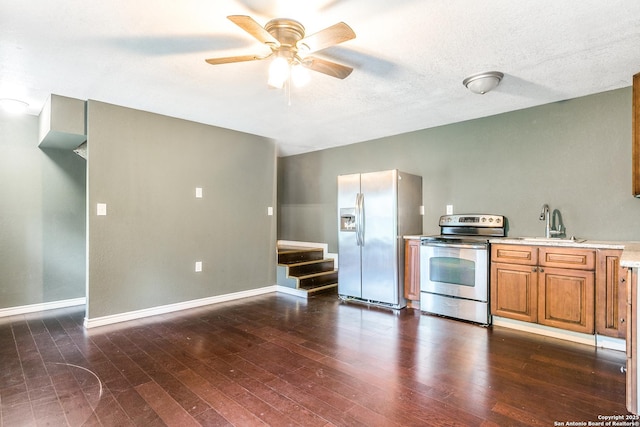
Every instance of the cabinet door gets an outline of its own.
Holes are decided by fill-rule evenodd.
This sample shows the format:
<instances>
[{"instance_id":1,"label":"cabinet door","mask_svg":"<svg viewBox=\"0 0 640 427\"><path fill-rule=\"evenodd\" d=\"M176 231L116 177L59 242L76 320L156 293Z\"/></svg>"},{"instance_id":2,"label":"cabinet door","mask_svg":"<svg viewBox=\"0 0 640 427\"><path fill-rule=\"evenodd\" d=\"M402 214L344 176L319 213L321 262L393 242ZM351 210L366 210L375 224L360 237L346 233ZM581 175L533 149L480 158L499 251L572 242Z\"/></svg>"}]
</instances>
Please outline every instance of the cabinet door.
<instances>
[{"instance_id":1,"label":"cabinet door","mask_svg":"<svg viewBox=\"0 0 640 427\"><path fill-rule=\"evenodd\" d=\"M595 275L593 271L576 270L543 267L539 268L538 302L538 323L549 326L590 334L594 334L594 313Z\"/></svg>"},{"instance_id":2,"label":"cabinet door","mask_svg":"<svg viewBox=\"0 0 640 427\"><path fill-rule=\"evenodd\" d=\"M533 266L520 265L497 263L491 263L491 313L494 315L529 322L536 322L537 318L537 268Z\"/></svg>"},{"instance_id":3,"label":"cabinet door","mask_svg":"<svg viewBox=\"0 0 640 427\"><path fill-rule=\"evenodd\" d=\"M420 240L416 239L408 239L405 244L405 281L404 286L405 298L408 300L416 301L420 300Z\"/></svg>"},{"instance_id":4,"label":"cabinet door","mask_svg":"<svg viewBox=\"0 0 640 427\"><path fill-rule=\"evenodd\" d=\"M626 269L620 266L620 262L621 250L606 250L602 249L598 251L598 258L596 276L596 333L603 335L618 338L626 338L626 294L627 290L626 283Z\"/></svg>"}]
</instances>

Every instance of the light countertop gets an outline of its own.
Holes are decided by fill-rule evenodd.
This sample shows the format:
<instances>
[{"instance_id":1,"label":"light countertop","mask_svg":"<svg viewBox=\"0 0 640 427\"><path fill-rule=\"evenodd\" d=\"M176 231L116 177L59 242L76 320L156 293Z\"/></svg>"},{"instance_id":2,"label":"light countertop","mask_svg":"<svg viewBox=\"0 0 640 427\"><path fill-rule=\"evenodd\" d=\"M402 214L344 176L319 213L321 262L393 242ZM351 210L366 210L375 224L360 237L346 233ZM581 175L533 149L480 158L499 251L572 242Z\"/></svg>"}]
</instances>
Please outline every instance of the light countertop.
<instances>
[{"instance_id":1,"label":"light countertop","mask_svg":"<svg viewBox=\"0 0 640 427\"><path fill-rule=\"evenodd\" d=\"M542 246L563 247L588 248L595 249L620 249L625 250L625 245L629 242L609 241L602 241L578 239L574 240L568 239L545 239L521 237L517 238L503 237L505 238L491 238L489 243L498 243L509 244Z\"/></svg>"},{"instance_id":2,"label":"light countertop","mask_svg":"<svg viewBox=\"0 0 640 427\"><path fill-rule=\"evenodd\" d=\"M567 247L600 249L619 249L623 250L620 262L620 265L624 267L640 268L640 242L626 241L609 241L558 239L544 239L509 237L501 238L490 238L488 242L496 244L499 243L505 244L528 245ZM422 235L405 235L403 239L420 239Z\"/></svg>"}]
</instances>

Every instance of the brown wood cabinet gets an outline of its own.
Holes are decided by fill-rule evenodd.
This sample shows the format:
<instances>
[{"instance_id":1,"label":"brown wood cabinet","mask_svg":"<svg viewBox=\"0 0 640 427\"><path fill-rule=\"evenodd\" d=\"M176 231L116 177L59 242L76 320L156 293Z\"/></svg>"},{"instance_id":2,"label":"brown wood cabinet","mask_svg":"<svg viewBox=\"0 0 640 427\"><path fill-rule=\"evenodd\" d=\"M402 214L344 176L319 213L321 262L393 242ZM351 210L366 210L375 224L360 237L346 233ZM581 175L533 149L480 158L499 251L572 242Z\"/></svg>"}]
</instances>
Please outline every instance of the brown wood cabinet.
<instances>
[{"instance_id":1,"label":"brown wood cabinet","mask_svg":"<svg viewBox=\"0 0 640 427\"><path fill-rule=\"evenodd\" d=\"M493 244L492 249L491 262L491 311L494 315L551 326L578 332L593 334L595 326L594 316L595 298L595 250L578 248L513 245Z\"/></svg>"},{"instance_id":2,"label":"brown wood cabinet","mask_svg":"<svg viewBox=\"0 0 640 427\"><path fill-rule=\"evenodd\" d=\"M538 262L538 248L534 246L508 245L495 244L491 246L490 302L492 314L512 319L530 322L537 322L538 312L537 308L538 300L537 270L536 266Z\"/></svg>"},{"instance_id":3,"label":"brown wood cabinet","mask_svg":"<svg viewBox=\"0 0 640 427\"><path fill-rule=\"evenodd\" d=\"M620 266L620 258L623 250L603 249L598 249L597 254L596 287L596 333L616 338L625 338L627 334L626 322L627 316L626 304L627 300L627 269Z\"/></svg>"},{"instance_id":4,"label":"brown wood cabinet","mask_svg":"<svg viewBox=\"0 0 640 427\"><path fill-rule=\"evenodd\" d=\"M493 244L491 247L491 261L503 263L529 265L536 265L538 262L538 247L536 246L513 245Z\"/></svg>"},{"instance_id":5,"label":"brown wood cabinet","mask_svg":"<svg viewBox=\"0 0 640 427\"><path fill-rule=\"evenodd\" d=\"M626 374L626 406L628 411L638 415L637 395L637 360L638 356L637 351L637 309L636 305L637 297L637 269L627 269L626 284L626 310L627 314L626 329L627 334L626 343L626 353L627 357Z\"/></svg>"},{"instance_id":6,"label":"brown wood cabinet","mask_svg":"<svg viewBox=\"0 0 640 427\"><path fill-rule=\"evenodd\" d=\"M531 266L515 264L510 264L491 262L491 314L499 316L529 322L537 322L537 288L537 274Z\"/></svg>"},{"instance_id":7,"label":"brown wood cabinet","mask_svg":"<svg viewBox=\"0 0 640 427\"><path fill-rule=\"evenodd\" d=\"M640 197L640 73L633 75L632 102L632 194L636 197Z\"/></svg>"},{"instance_id":8,"label":"brown wood cabinet","mask_svg":"<svg viewBox=\"0 0 640 427\"><path fill-rule=\"evenodd\" d=\"M405 242L405 262L404 289L405 299L412 301L420 301L420 245L421 243L419 239L407 239Z\"/></svg>"},{"instance_id":9,"label":"brown wood cabinet","mask_svg":"<svg viewBox=\"0 0 640 427\"><path fill-rule=\"evenodd\" d=\"M542 266L539 268L538 283L538 323L549 326L590 334L594 334L594 316L595 272L583 270L563 268L549 268Z\"/></svg>"}]
</instances>

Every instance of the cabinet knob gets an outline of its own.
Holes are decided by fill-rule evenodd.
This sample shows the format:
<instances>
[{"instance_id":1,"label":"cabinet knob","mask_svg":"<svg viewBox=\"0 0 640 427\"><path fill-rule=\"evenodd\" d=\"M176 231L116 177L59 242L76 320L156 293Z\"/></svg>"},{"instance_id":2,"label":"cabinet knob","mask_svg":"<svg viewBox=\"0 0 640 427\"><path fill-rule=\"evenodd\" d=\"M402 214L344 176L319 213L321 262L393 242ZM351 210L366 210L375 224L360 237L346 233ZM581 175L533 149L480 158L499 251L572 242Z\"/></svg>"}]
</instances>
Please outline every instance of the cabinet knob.
<instances>
[{"instance_id":1,"label":"cabinet knob","mask_svg":"<svg viewBox=\"0 0 640 427\"><path fill-rule=\"evenodd\" d=\"M542 268L539 269L540 272L544 272L544 269Z\"/></svg>"},{"instance_id":2,"label":"cabinet knob","mask_svg":"<svg viewBox=\"0 0 640 427\"><path fill-rule=\"evenodd\" d=\"M625 318L620 318L620 323L624 323L625 322Z\"/></svg>"},{"instance_id":3,"label":"cabinet knob","mask_svg":"<svg viewBox=\"0 0 640 427\"><path fill-rule=\"evenodd\" d=\"M625 283L626 281L626 279L627 278L623 277L620 279L621 283Z\"/></svg>"},{"instance_id":4,"label":"cabinet knob","mask_svg":"<svg viewBox=\"0 0 640 427\"><path fill-rule=\"evenodd\" d=\"M537 270L536 266L535 268L534 266L532 269L532 272L536 272Z\"/></svg>"}]
</instances>

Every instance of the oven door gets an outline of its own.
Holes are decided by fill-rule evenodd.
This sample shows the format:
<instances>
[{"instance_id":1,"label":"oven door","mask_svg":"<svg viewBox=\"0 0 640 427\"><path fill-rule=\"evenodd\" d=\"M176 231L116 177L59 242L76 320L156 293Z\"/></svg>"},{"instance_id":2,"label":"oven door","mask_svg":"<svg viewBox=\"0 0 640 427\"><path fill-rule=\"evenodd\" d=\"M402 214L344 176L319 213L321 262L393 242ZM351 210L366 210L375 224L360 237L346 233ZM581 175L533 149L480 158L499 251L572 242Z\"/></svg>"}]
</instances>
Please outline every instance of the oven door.
<instances>
[{"instance_id":1,"label":"oven door","mask_svg":"<svg viewBox=\"0 0 640 427\"><path fill-rule=\"evenodd\" d=\"M423 241L420 250L420 284L421 292L426 292L484 302L488 302L488 244L482 243L441 243L429 241Z\"/></svg>"}]
</instances>

